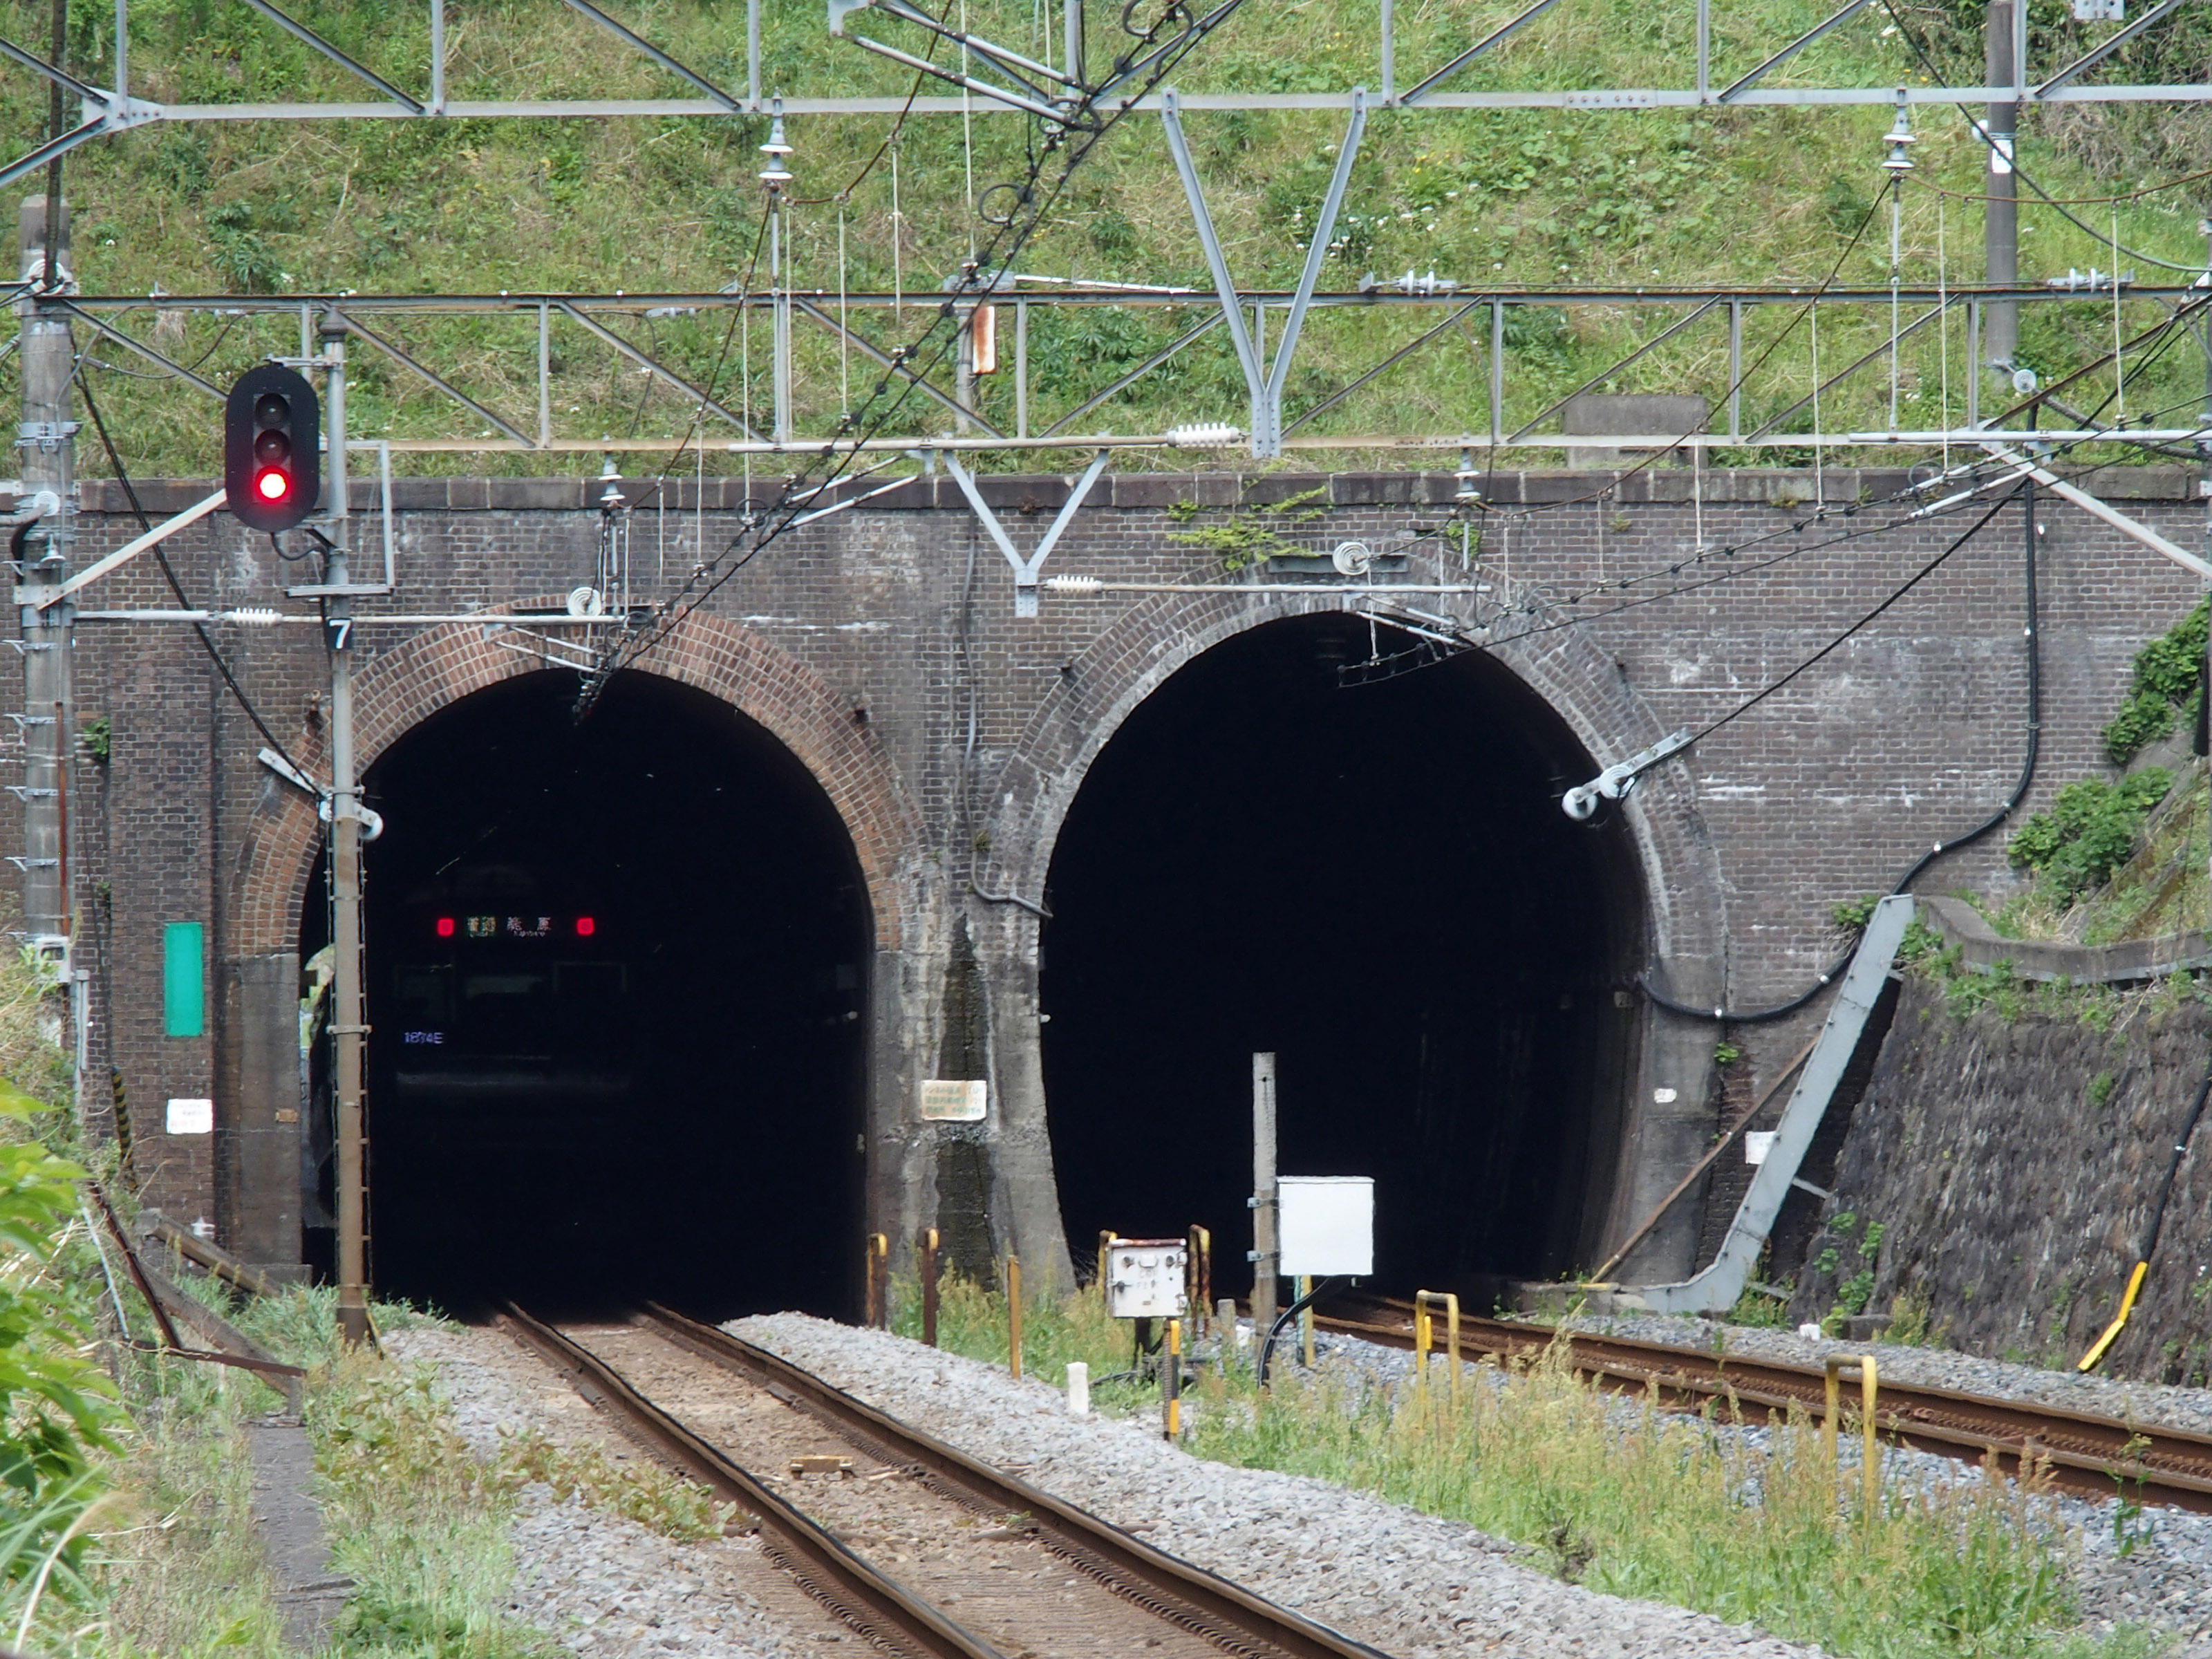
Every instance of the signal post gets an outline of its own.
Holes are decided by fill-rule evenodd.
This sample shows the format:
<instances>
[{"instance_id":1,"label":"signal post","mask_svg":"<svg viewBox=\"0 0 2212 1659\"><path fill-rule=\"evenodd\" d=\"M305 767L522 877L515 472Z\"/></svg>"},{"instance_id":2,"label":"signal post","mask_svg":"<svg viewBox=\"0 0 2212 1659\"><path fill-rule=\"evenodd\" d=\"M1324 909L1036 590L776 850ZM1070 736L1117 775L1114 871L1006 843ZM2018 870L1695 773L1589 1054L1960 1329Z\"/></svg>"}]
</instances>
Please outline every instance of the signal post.
<instances>
[{"instance_id":1,"label":"signal post","mask_svg":"<svg viewBox=\"0 0 2212 1659\"><path fill-rule=\"evenodd\" d=\"M21 302L22 404L16 450L25 504L42 489L53 491L61 508L23 536L16 577L25 688L21 732L25 775L20 788L24 830L22 927L43 959L65 969L70 925L65 828L70 748L73 738L72 603L67 599L41 606L48 590L66 578L72 495L75 422L70 419L70 387L75 367L67 319L32 296ZM59 207L55 236L46 235L51 197L26 199L19 220L21 273L42 291L59 287L67 278L68 210Z\"/></svg>"},{"instance_id":2,"label":"signal post","mask_svg":"<svg viewBox=\"0 0 2212 1659\"><path fill-rule=\"evenodd\" d=\"M325 592L331 678L331 820L333 1082L337 1116L338 1316L343 1340L356 1346L368 1337L364 1069L363 937L361 847L362 817L354 749L354 712L350 677L353 586L349 581L343 325L327 313L320 331L328 471Z\"/></svg>"}]
</instances>

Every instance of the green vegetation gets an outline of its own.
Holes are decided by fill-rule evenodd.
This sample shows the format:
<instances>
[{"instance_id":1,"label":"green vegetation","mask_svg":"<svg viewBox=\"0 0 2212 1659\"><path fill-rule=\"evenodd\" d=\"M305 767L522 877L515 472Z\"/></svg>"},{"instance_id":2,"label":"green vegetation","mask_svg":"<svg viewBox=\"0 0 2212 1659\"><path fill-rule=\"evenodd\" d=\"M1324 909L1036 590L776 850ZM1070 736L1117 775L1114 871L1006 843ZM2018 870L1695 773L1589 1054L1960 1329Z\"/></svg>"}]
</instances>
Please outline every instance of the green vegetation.
<instances>
[{"instance_id":1,"label":"green vegetation","mask_svg":"<svg viewBox=\"0 0 2212 1659\"><path fill-rule=\"evenodd\" d=\"M1284 1382L1262 1397L1210 1380L1198 1390L1191 1449L1230 1462L1316 1476L1470 1523L1531 1547L1557 1575L1609 1593L1671 1601L1845 1655L2023 1655L2068 1651L2075 1611L2065 1583L2064 1551L2044 1502L1997 1475L1931 1497L1886 1493L1872 1509L1861 1508L1855 1471L1838 1472L1823 1455L1818 1433L1800 1418L1759 1447L1647 1401L1638 1412L1574 1376L1557 1352L1505 1379L1486 1362L1456 1417L1438 1396L1404 1395L1332 1376Z\"/></svg>"},{"instance_id":2,"label":"green vegetation","mask_svg":"<svg viewBox=\"0 0 2212 1659\"><path fill-rule=\"evenodd\" d=\"M711 291L745 274L763 229L758 118L622 120L155 124L82 147L66 161L78 277L93 294ZM1840 110L1374 112L1322 280L1331 289L1431 269L1475 293L1531 286L1718 283L1884 284L1890 275L1883 106ZM960 119L917 117L899 135L896 204L889 161L860 176L891 124L877 117L794 117L789 276L800 288L933 295L981 234ZM1210 286L1155 120L1138 115L1109 136L1055 203L1018 268L1047 276ZM1343 129L1338 112L1193 113L1195 157L1239 281L1278 289L1293 281ZM173 103L364 96L358 82L245 8L199 0L144 0L131 9L133 91ZM485 0L449 31L449 97L689 96L689 90L578 14L520 0ZM1376 82L1376 0L1290 0L1247 7L1177 71L1183 90L1320 91ZM1469 91L1650 83L1655 63L1689 61L1691 14L1620 0L1547 12L1454 79ZM2197 167L2208 140L2202 111L2038 104L2024 118L2023 162L2057 197L2092 197L2155 183ZM1925 106L1902 197L1901 276L1910 285L1978 277L1984 154L1960 111ZM1360 434L1468 429L1487 405L1486 332L1465 320L1304 428L1346 441L1322 465L1375 455ZM1926 83L1933 67L1957 84L1980 80L1979 9L1945 0L1909 14L1909 37L1877 9L1837 27L1768 77L1769 85ZM1505 419L1517 425L1682 313L1627 301L1510 309ZM1188 308L1096 307L1030 315L1031 425L1042 428L1192 326ZM88 337L86 371L134 471L205 475L216 461L206 400ZM379 330L521 428L535 424L536 317L391 317ZM682 433L688 403L579 329L555 327L551 386L556 428L585 440ZM826 31L813 0L769 0L763 21L764 88L902 97L913 76ZM1228 343L1217 331L1084 420L1127 433L1196 419L1244 420L1247 398ZM637 318L624 331L675 371L757 410L768 399L765 325L732 342L713 313ZM1314 313L1286 392L1291 420L1438 319L1353 307ZM351 352L349 404L362 436L477 441L487 425L364 343ZM297 315L189 316L146 309L119 325L220 384L267 354L299 350ZM428 55L425 9L301 0L300 19L383 76L422 88ZM1791 307L1747 312L1745 429L1785 415L1809 387L1811 330ZM1969 372L1963 325L1913 332L1900 353L1899 419L1925 428L1960 420ZM677 57L725 86L744 79L744 9L677 0L635 23ZM2104 350L2116 320L2108 299L2028 307L2019 357L2047 378ZM1724 82L1825 16L1820 0L1752 0L1713 19L1715 72ZM794 374L800 430L826 431L877 371L802 321ZM1599 390L1723 390L1725 332L1717 321L1686 328ZM2091 231L2033 204L2021 211L2023 276L2114 264L2104 209L2081 209ZM1399 84L1462 51L1512 8L1398 7ZM2118 238L2142 253L2201 270L2197 200L2171 192L2121 204ZM2187 82L2208 56L2206 23L2188 9L2115 59L2115 73ZM1029 124L981 106L972 123L975 190L1021 176ZM1049 19L1025 0L967 0L969 26L1022 49L1050 52ZM1887 307L1822 316L1820 361L1846 363L1887 338ZM1825 396L1823 419L1844 429L1887 417L1887 376L1870 368ZM2189 353L2168 352L2128 388L2130 416L2194 395ZM574 458L443 453L405 457L407 471L576 470ZM2073 22L2063 0L2033 0L2037 48L2062 62L2107 32ZM95 77L112 57L112 13L74 7L69 61ZM6 129L24 140L45 129L46 86L15 73L0 83ZM921 325L913 305L898 319L861 313L861 331L887 347ZM980 389L986 416L1012 424L1011 372ZM11 39L40 40L46 11L13 0ZM2123 302L2129 332L2151 322L2153 301ZM1809 460L1809 453L1756 450L1723 461Z\"/></svg>"},{"instance_id":3,"label":"green vegetation","mask_svg":"<svg viewBox=\"0 0 2212 1659\"><path fill-rule=\"evenodd\" d=\"M113 1176L114 1148L82 1146L72 1121L69 1059L41 1029L55 989L33 958L0 957L0 1647L78 1659L228 1652L278 1659L288 1650L255 1529L248 1423L283 1403L281 1395L248 1373L168 1358L119 1264L104 1260L87 1176ZM348 1659L539 1659L560 1650L507 1614L514 1568L507 1535L516 1492L533 1480L680 1539L717 1535L726 1518L704 1492L636 1462L619 1465L592 1447L556 1448L532 1435L511 1439L490 1462L475 1457L427 1377L368 1356L341 1353L332 1291L298 1289L232 1307L224 1287L167 1261L169 1276L277 1353L309 1369L307 1419L336 1569L356 1583L331 1651ZM378 1326L387 1332L419 1322L404 1308L379 1306Z\"/></svg>"},{"instance_id":4,"label":"green vegetation","mask_svg":"<svg viewBox=\"0 0 2212 1659\"><path fill-rule=\"evenodd\" d=\"M1168 541L1196 546L1218 555L1224 571L1232 572L1276 556L1309 554L1315 550L1287 540L1281 532L1282 526L1308 525L1325 516L1327 489L1317 487L1277 501L1229 513L1219 522L1168 533ZM1206 511L1194 501L1185 501L1170 507L1170 518L1175 522L1186 525L1197 520Z\"/></svg>"},{"instance_id":5,"label":"green vegetation","mask_svg":"<svg viewBox=\"0 0 2212 1659\"><path fill-rule=\"evenodd\" d=\"M2103 735L2108 756L2115 765L2125 765L2142 747L2172 732L2179 718L2194 724L2206 662L2208 615L2212 615L2212 601L2200 601L2176 627L2147 644L2135 658L2129 692L2114 720L2105 728Z\"/></svg>"},{"instance_id":6,"label":"green vegetation","mask_svg":"<svg viewBox=\"0 0 2212 1659\"><path fill-rule=\"evenodd\" d=\"M2024 1489L1994 1473L1936 1494L1886 1492L1870 1510L1861 1507L1856 1469L1829 1465L1814 1428L1796 1418L1762 1446L1716 1430L1710 1419L1631 1406L1574 1377L1558 1350L1504 1373L1487 1360L1471 1376L1462 1410L1454 1415L1440 1382L1429 1395L1376 1385L1326 1364L1309 1378L1287 1370L1264 1395L1244 1364L1206 1371L1185 1392L1189 1450L1227 1463L1307 1474L1480 1528L1526 1546L1534 1562L1592 1589L1690 1607L1843 1655L1916 1659L1917 1656L2150 1656L2157 1643L2132 1629L2100 1643L2080 1632L2066 1571L2074 1544L2037 1486ZM1071 1358L1088 1359L1096 1377L1127 1358L1128 1336L1092 1291L1024 1299L1026 1373L1054 1382ZM1004 1365L1007 1308L1002 1293L948 1279L938 1329L945 1350ZM918 1334L918 1301L911 1281L895 1287L893 1328ZM1109 1409L1150 1409L1148 1397L1133 1390L1102 1403ZM1859 1241L1869 1261L1881 1244L1877 1225ZM1906 1340L1927 1340L1925 1304Z\"/></svg>"},{"instance_id":7,"label":"green vegetation","mask_svg":"<svg viewBox=\"0 0 2212 1659\"><path fill-rule=\"evenodd\" d=\"M2147 813L2172 789L2172 775L2163 768L2148 767L2112 783L2093 778L2077 780L2061 787L2050 810L2033 815L2009 842L2007 854L2013 866L2033 872L2046 895L2069 902L2103 884L2133 853Z\"/></svg>"},{"instance_id":8,"label":"green vegetation","mask_svg":"<svg viewBox=\"0 0 2212 1659\"><path fill-rule=\"evenodd\" d=\"M1024 1290L1023 1353L1024 1375L1064 1389L1067 1363L1085 1362L1094 1384L1131 1368L1133 1349L1131 1323L1109 1317L1102 1296L1094 1290L1066 1295ZM939 1346L950 1352L1004 1367L1008 1362L1010 1327L1004 1289L989 1287L949 1271L940 1279L937 1332ZM919 1279L910 1274L893 1279L890 1328L899 1334L920 1341L922 1321ZM1102 1406L1110 1407L1116 1395L1094 1394Z\"/></svg>"}]
</instances>

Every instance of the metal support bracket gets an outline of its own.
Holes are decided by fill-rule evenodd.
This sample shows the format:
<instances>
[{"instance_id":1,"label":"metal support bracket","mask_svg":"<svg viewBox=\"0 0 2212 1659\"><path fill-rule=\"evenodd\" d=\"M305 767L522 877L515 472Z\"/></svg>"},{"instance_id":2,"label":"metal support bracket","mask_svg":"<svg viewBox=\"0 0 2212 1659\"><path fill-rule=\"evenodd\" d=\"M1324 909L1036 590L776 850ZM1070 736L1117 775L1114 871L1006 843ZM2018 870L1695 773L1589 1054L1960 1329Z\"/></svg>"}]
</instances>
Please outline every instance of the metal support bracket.
<instances>
[{"instance_id":1,"label":"metal support bracket","mask_svg":"<svg viewBox=\"0 0 2212 1659\"><path fill-rule=\"evenodd\" d=\"M259 762L284 781L319 802L328 795L328 790L272 749L264 747L258 753Z\"/></svg>"},{"instance_id":2,"label":"metal support bracket","mask_svg":"<svg viewBox=\"0 0 2212 1659\"><path fill-rule=\"evenodd\" d=\"M1281 454L1283 436L1282 396L1301 330L1314 295L1367 119L1366 88L1355 87L1351 96L1351 118L1332 179L1308 244L1305 260L1283 334L1271 362L1262 369L1259 346L1247 325L1182 127L1180 94L1171 87L1162 93L1160 107L1163 125L1213 279L1224 323L1229 330L1251 396L1251 453L1261 459Z\"/></svg>"},{"instance_id":3,"label":"metal support bracket","mask_svg":"<svg viewBox=\"0 0 2212 1659\"><path fill-rule=\"evenodd\" d=\"M2201 578L2212 579L2212 563L2192 553L2145 525L2116 509L2105 501L2002 443L1984 441L1981 446L1984 450L2124 534Z\"/></svg>"},{"instance_id":4,"label":"metal support bracket","mask_svg":"<svg viewBox=\"0 0 2212 1659\"><path fill-rule=\"evenodd\" d=\"M1015 617L1033 618L1038 615L1039 576L1042 567L1106 466L1111 452L1099 449L1027 560L1018 551L1000 520L982 497L969 471L949 451L942 455L944 465L960 487L977 516L1012 568L1015 578Z\"/></svg>"},{"instance_id":5,"label":"metal support bracket","mask_svg":"<svg viewBox=\"0 0 2212 1659\"><path fill-rule=\"evenodd\" d=\"M1577 821L1586 821L1593 815L1600 799L1621 799L1633 791L1643 775L1686 748L1693 739L1690 729L1684 727L1667 736L1628 759L1605 769L1589 783L1568 790L1560 802L1566 815Z\"/></svg>"},{"instance_id":6,"label":"metal support bracket","mask_svg":"<svg viewBox=\"0 0 2212 1659\"><path fill-rule=\"evenodd\" d=\"M227 492L220 489L209 496L137 538L62 583L44 590L48 596L40 600L35 608L43 611L74 593L159 543L226 506Z\"/></svg>"},{"instance_id":7,"label":"metal support bracket","mask_svg":"<svg viewBox=\"0 0 2212 1659\"><path fill-rule=\"evenodd\" d=\"M1621 1287L1624 1304L1661 1313L1723 1312L1735 1304L1765 1243L1851 1059L1893 964L1905 930L1914 915L1915 902L1909 895L1892 895L1877 904L1778 1122L1765 1160L1758 1166L1717 1256L1705 1269L1678 1283Z\"/></svg>"}]
</instances>

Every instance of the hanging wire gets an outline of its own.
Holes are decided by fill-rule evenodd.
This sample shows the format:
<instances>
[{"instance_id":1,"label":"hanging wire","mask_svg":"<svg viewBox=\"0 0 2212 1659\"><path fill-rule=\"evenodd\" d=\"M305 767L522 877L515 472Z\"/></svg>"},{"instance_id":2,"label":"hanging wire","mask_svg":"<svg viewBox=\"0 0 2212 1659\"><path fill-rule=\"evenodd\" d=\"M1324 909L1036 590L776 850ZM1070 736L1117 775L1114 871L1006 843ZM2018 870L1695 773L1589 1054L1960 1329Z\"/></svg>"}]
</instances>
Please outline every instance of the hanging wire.
<instances>
[{"instance_id":1,"label":"hanging wire","mask_svg":"<svg viewBox=\"0 0 2212 1659\"><path fill-rule=\"evenodd\" d=\"M1824 467L1825 450L1824 435L1825 428L1820 406L1821 379L1817 306L1810 317L1811 397L1815 464L1815 501L1825 505Z\"/></svg>"},{"instance_id":2,"label":"hanging wire","mask_svg":"<svg viewBox=\"0 0 2212 1659\"><path fill-rule=\"evenodd\" d=\"M963 103L963 139L965 179L964 211L968 234L968 259L972 267L976 258L975 222L976 200L974 161L972 94L963 82L973 75L973 59L965 40L968 31L967 0L960 0L960 29L962 36Z\"/></svg>"},{"instance_id":3,"label":"hanging wire","mask_svg":"<svg viewBox=\"0 0 2212 1659\"><path fill-rule=\"evenodd\" d=\"M2116 423L2124 425L2125 419L2123 333L2121 310L2121 280L2119 270L2118 207L2116 202L2112 208L2112 283L2114 349L2113 357L2116 379Z\"/></svg>"},{"instance_id":4,"label":"hanging wire","mask_svg":"<svg viewBox=\"0 0 2212 1659\"><path fill-rule=\"evenodd\" d=\"M1892 223L1890 272L1891 331L1889 347L1889 393L1888 428L1893 434L1899 430L1899 347L1900 306L1899 294L1901 250L1901 179L1893 173L1891 179Z\"/></svg>"},{"instance_id":5,"label":"hanging wire","mask_svg":"<svg viewBox=\"0 0 2212 1659\"><path fill-rule=\"evenodd\" d=\"M1952 413L1949 401L1950 322L1948 310L1946 204L1939 197L1937 205L1938 279L1939 300L1939 353L1942 393L1941 417L1942 431L1942 469L1947 476L1950 470Z\"/></svg>"},{"instance_id":6,"label":"hanging wire","mask_svg":"<svg viewBox=\"0 0 2212 1659\"><path fill-rule=\"evenodd\" d=\"M899 372L884 374L856 412L806 465L782 482L774 501L760 513L747 514L747 526L663 605L649 627L635 631L603 653L577 697L575 718L586 717L611 675L656 647L778 538L801 521L807 503L854 471L861 446L902 407L922 380L945 362L958 342L958 328L944 331L958 310L958 296L974 289L980 255L915 343L898 349ZM1016 204L1004 219L994 219L988 250L1000 267L1007 266L1064 193L1091 152L1150 91L1165 82L1200 43L1241 9L1244 0L1220 0L1201 17L1173 0L1142 30L1133 22L1133 0L1122 25L1134 44L1124 48L1105 84L1123 81L1110 105L1103 88L1086 88L1047 136L1038 158L1018 184L1008 184ZM1045 180L1046 166L1054 155L1061 159L1056 176Z\"/></svg>"},{"instance_id":7,"label":"hanging wire","mask_svg":"<svg viewBox=\"0 0 2212 1659\"><path fill-rule=\"evenodd\" d=\"M844 200L841 198L838 209L840 402L841 415L849 415L851 405L849 375L850 335L848 325L848 274L847 244L847 216Z\"/></svg>"}]
</instances>

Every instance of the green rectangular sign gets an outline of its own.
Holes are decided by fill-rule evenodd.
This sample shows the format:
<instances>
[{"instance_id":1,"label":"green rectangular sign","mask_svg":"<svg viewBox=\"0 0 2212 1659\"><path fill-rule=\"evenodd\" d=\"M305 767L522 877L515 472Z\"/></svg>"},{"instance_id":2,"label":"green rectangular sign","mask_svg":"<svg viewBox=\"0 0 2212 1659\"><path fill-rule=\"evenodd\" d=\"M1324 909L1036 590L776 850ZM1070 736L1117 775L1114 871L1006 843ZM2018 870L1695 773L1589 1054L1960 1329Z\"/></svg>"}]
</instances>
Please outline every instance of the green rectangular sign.
<instances>
[{"instance_id":1,"label":"green rectangular sign","mask_svg":"<svg viewBox=\"0 0 2212 1659\"><path fill-rule=\"evenodd\" d=\"M204 1030L204 928L200 922L173 922L165 926L164 949L164 1000L166 1035L172 1037L198 1037Z\"/></svg>"}]
</instances>

